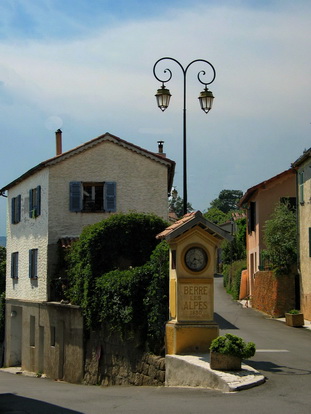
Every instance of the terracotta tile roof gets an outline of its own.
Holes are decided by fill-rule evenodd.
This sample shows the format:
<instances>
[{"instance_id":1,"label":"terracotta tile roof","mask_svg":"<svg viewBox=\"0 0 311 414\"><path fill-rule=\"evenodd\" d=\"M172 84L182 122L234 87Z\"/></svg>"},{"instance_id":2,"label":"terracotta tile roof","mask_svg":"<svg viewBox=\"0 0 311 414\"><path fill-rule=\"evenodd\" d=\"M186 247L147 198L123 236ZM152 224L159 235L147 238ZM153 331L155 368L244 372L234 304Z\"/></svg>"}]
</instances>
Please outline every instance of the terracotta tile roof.
<instances>
[{"instance_id":1,"label":"terracotta tile roof","mask_svg":"<svg viewBox=\"0 0 311 414\"><path fill-rule=\"evenodd\" d=\"M304 151L302 155L293 163L292 162L292 167L296 168L309 158L311 157L311 146L309 149Z\"/></svg>"},{"instance_id":2,"label":"terracotta tile roof","mask_svg":"<svg viewBox=\"0 0 311 414\"><path fill-rule=\"evenodd\" d=\"M173 182L175 167L175 162L165 157L161 154L155 153L144 149L136 145L135 145L107 132L106 133L68 151L60 154L40 163L26 172L16 179L2 188L0 189L0 193L3 193L26 178L43 169L51 165L53 165L65 160L68 158L87 150L105 141L109 141L142 155L161 163L167 166L168 170L168 192L170 192Z\"/></svg>"},{"instance_id":3,"label":"terracotta tile roof","mask_svg":"<svg viewBox=\"0 0 311 414\"><path fill-rule=\"evenodd\" d=\"M239 206L241 207L251 199L251 198L258 190L263 189L268 185L279 179L281 179L291 174L295 174L295 168L291 168L279 174L252 187L248 189L239 202Z\"/></svg>"}]
</instances>

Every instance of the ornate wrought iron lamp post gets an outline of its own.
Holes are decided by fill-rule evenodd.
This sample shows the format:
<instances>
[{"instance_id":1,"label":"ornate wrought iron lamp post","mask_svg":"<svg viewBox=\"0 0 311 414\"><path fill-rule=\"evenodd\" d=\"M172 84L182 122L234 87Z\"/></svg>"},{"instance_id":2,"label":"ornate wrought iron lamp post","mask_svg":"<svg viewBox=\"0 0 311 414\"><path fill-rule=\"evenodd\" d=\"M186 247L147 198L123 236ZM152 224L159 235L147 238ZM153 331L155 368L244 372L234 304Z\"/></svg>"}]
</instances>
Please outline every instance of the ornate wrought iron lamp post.
<instances>
[{"instance_id":1,"label":"ornate wrought iron lamp post","mask_svg":"<svg viewBox=\"0 0 311 414\"><path fill-rule=\"evenodd\" d=\"M159 62L166 60L170 60L178 64L183 73L183 213L187 214L187 152L186 129L186 78L189 67L196 62L200 62L208 65L212 72L212 78L210 82L205 82L202 80L202 76L206 75L205 69L198 72L197 78L201 84L205 85L204 90L200 93L199 100L201 108L205 113L208 113L212 107L214 97L211 91L208 90L207 85L210 85L214 80L216 76L216 72L212 64L206 60L201 59L197 59L191 62L184 68L176 59L169 57L163 57L154 64L153 73L156 79L162 83L162 87L157 90L156 97L158 106L163 112L169 105L171 95L169 90L165 88L165 83L169 82L172 77L172 71L167 68L164 70L164 74L168 73L168 76L164 79L159 78L156 73L156 68Z\"/></svg>"}]
</instances>

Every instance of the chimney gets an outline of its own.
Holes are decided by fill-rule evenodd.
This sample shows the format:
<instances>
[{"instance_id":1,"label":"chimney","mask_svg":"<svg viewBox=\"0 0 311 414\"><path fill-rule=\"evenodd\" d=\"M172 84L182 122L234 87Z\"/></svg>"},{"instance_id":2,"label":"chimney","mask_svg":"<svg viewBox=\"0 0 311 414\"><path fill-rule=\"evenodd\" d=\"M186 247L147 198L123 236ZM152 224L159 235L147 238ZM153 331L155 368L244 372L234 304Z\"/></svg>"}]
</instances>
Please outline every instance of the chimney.
<instances>
[{"instance_id":1,"label":"chimney","mask_svg":"<svg viewBox=\"0 0 311 414\"><path fill-rule=\"evenodd\" d=\"M164 141L158 141L158 155L163 156L161 157L166 157L166 155L167 154L163 153L163 147Z\"/></svg>"},{"instance_id":2,"label":"chimney","mask_svg":"<svg viewBox=\"0 0 311 414\"><path fill-rule=\"evenodd\" d=\"M59 128L55 133L56 137L56 155L61 155L62 153L62 132Z\"/></svg>"}]
</instances>

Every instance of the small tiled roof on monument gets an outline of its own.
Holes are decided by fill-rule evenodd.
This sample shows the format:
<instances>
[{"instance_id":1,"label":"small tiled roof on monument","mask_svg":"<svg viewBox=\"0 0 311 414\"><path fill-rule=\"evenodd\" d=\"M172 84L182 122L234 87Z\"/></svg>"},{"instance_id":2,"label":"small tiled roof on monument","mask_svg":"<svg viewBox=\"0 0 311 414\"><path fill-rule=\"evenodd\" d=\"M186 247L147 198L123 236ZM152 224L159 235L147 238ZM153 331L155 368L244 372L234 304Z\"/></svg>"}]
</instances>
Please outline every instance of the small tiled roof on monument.
<instances>
[{"instance_id":1,"label":"small tiled roof on monument","mask_svg":"<svg viewBox=\"0 0 311 414\"><path fill-rule=\"evenodd\" d=\"M225 240L232 241L232 235L215 224L207 220L200 211L196 211L185 215L179 220L164 230L155 237L158 239L163 239L170 240L175 238L179 236L190 229L196 226L200 227L205 231L212 235L216 238L220 240L227 239Z\"/></svg>"}]
</instances>

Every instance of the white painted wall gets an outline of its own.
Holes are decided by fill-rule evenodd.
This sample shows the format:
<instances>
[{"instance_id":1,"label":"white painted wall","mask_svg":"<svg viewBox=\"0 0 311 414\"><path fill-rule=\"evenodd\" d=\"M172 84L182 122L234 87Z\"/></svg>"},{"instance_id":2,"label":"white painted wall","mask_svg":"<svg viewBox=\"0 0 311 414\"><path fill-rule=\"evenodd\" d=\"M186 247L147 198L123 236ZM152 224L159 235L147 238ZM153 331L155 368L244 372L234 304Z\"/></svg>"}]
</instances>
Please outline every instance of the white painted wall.
<instances>
[{"instance_id":1,"label":"white painted wall","mask_svg":"<svg viewBox=\"0 0 311 414\"><path fill-rule=\"evenodd\" d=\"M49 169L44 169L21 182L8 191L7 226L7 265L6 298L25 299L33 301L43 301L47 300L46 291L47 267L48 216L48 209L47 196L49 188ZM39 185L41 186L41 215L33 219L29 217L29 190ZM31 280L29 277L29 249L38 249L38 280ZM16 224L11 224L11 199L21 194L21 222ZM19 251L19 276L18 280L11 279L11 253Z\"/></svg>"}]
</instances>

